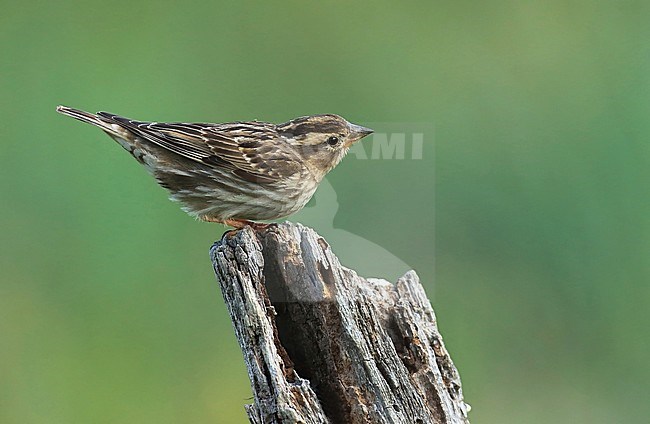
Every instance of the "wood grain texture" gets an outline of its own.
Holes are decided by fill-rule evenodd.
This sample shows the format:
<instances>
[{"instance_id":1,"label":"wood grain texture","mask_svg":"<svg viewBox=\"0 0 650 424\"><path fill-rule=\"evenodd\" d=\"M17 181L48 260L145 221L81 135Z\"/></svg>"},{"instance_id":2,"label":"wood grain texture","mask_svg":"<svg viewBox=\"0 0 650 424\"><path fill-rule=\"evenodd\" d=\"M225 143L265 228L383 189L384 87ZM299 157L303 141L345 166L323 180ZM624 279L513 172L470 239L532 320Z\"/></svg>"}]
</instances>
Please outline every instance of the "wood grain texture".
<instances>
[{"instance_id":1,"label":"wood grain texture","mask_svg":"<svg viewBox=\"0 0 650 424\"><path fill-rule=\"evenodd\" d=\"M468 405L464 402L459 375L446 349L436 324L436 317L415 272L410 271L393 284L381 279L363 278L341 265L325 240L312 230L299 224L283 223L262 232L256 232L249 228L228 234L211 248L211 257L246 363L254 396L254 404L245 407L251 423L468 423Z\"/></svg>"}]
</instances>

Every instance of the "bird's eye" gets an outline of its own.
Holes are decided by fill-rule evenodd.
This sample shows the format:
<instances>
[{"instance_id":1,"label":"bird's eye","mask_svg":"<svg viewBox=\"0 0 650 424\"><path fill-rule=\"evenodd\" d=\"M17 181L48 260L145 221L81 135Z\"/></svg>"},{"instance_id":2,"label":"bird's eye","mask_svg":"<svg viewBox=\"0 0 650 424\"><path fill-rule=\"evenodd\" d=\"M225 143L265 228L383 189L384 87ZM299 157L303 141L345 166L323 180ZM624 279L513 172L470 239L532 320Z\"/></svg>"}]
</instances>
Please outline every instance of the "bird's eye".
<instances>
[{"instance_id":1,"label":"bird's eye","mask_svg":"<svg viewBox=\"0 0 650 424\"><path fill-rule=\"evenodd\" d=\"M331 136L327 139L327 143L331 146L334 146L339 143L339 138L335 136Z\"/></svg>"}]
</instances>

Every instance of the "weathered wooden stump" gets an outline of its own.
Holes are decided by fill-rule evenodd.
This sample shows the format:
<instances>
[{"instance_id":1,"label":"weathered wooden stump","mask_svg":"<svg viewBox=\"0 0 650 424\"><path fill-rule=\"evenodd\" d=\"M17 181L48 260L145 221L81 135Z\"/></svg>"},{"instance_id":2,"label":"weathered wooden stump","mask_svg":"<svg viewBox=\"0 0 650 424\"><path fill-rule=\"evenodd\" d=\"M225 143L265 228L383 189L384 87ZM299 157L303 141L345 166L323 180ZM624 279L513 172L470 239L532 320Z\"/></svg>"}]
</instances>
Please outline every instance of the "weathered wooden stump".
<instances>
[{"instance_id":1,"label":"weathered wooden stump","mask_svg":"<svg viewBox=\"0 0 650 424\"><path fill-rule=\"evenodd\" d=\"M215 243L210 251L213 264L248 370L254 396L254 404L245 406L250 422L255 424L286 423L469 423L467 416L469 407L463 400L460 378L438 332L435 314L414 271L408 272L394 285L384 280L362 278L352 270L342 267L326 241L310 229L298 224L284 223L258 233L247 227Z\"/></svg>"}]
</instances>

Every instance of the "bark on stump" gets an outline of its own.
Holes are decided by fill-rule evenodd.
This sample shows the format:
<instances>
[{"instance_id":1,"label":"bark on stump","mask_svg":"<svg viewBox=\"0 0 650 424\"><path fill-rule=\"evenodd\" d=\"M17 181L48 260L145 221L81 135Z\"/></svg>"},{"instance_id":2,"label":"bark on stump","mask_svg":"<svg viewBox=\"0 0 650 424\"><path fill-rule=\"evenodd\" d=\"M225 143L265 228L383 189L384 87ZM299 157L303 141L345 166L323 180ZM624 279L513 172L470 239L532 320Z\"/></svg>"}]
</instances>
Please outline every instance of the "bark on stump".
<instances>
[{"instance_id":1,"label":"bark on stump","mask_svg":"<svg viewBox=\"0 0 650 424\"><path fill-rule=\"evenodd\" d=\"M393 285L385 280L359 277L353 270L342 267L326 241L312 230L299 224L285 223L257 233L247 227L216 242L210 250L213 265L246 363L254 397L254 404L245 406L251 423L329 423L340 424L375 423L469 423L467 415L470 406L464 403L459 375L444 345L436 324L436 317L415 272L409 271Z\"/></svg>"}]
</instances>

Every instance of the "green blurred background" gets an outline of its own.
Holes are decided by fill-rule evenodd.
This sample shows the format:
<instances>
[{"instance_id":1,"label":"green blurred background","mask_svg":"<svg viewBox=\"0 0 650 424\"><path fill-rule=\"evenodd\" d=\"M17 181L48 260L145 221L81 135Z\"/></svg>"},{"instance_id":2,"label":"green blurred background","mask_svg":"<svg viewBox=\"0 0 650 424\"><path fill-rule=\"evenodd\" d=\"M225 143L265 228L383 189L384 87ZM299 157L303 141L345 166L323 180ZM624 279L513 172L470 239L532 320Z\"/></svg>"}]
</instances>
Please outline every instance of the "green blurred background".
<instances>
[{"instance_id":1,"label":"green blurred background","mask_svg":"<svg viewBox=\"0 0 650 424\"><path fill-rule=\"evenodd\" d=\"M650 3L638 1L514 2L303 2L265 3L65 1L2 2L0 21L0 423L243 423L251 394L241 355L208 260L208 249L225 228L189 219L123 150L98 130L54 113L60 103L93 111L106 110L143 120L223 121L257 119L279 122L304 114L333 112L382 132L419 123L436 127L426 134L422 160L363 160L350 156L329 177L340 209L334 219L319 210L325 199L295 218L320 231L333 227L381 247L417 270L433 302L445 341L459 369L474 423L589 423L646 422L650 411L650 357L647 310L650 299L650 204L648 200L650 111ZM343 264L367 263L368 250L342 253Z\"/></svg>"}]
</instances>

